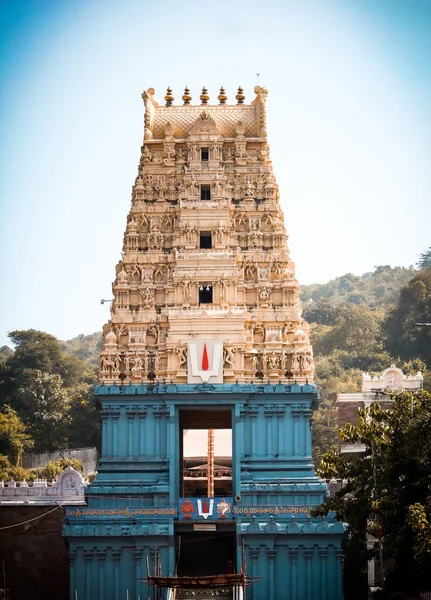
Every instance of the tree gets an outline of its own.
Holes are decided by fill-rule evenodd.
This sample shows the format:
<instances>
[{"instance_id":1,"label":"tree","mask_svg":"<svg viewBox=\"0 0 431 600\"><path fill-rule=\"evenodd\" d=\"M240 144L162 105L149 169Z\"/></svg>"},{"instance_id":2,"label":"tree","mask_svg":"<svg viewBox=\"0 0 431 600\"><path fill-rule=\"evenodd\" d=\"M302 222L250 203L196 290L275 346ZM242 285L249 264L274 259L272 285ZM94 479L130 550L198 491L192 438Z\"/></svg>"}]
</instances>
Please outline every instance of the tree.
<instances>
[{"instance_id":1,"label":"tree","mask_svg":"<svg viewBox=\"0 0 431 600\"><path fill-rule=\"evenodd\" d=\"M60 375L36 371L35 376L27 381L26 386L18 389L17 394L21 406L31 407L31 411L27 412L25 420L28 430L33 437L35 450L39 452L54 450L67 447L68 434L71 418L69 413L70 405L70 398L67 391L63 387Z\"/></svg>"},{"instance_id":2,"label":"tree","mask_svg":"<svg viewBox=\"0 0 431 600\"><path fill-rule=\"evenodd\" d=\"M47 373L55 373L60 375L66 387L76 384L84 380L90 383L94 380L94 369L87 363L63 351L60 342L53 336L47 333L31 329L10 332L9 336L15 348L14 354L7 359L6 366L9 377L7 383L9 388L13 387L14 382L27 370L41 371Z\"/></svg>"},{"instance_id":3,"label":"tree","mask_svg":"<svg viewBox=\"0 0 431 600\"><path fill-rule=\"evenodd\" d=\"M425 550L431 546L428 525L431 519L429 498L431 465L431 395L424 391L414 394L405 392L394 397L390 410L383 409L377 402L359 411L357 425L347 424L339 433L344 442L365 444L365 451L359 455L348 455L332 452L324 455L318 471L322 477L344 480L341 490L317 509L318 513L325 514L330 510L335 510L338 518L348 523L352 543L358 550L359 564L365 569L368 556L365 544L366 534L370 533L381 539L385 558L394 561L385 581L385 589L388 593L395 590L412 593L416 593L427 584L431 567L431 553Z\"/></svg>"},{"instance_id":4,"label":"tree","mask_svg":"<svg viewBox=\"0 0 431 600\"><path fill-rule=\"evenodd\" d=\"M431 323L431 269L420 272L401 289L399 300L396 306L389 314L384 323L385 341L387 350L394 356L398 356L405 361L414 358L420 358L429 366L431 366L431 326L419 325L417 323Z\"/></svg>"},{"instance_id":5,"label":"tree","mask_svg":"<svg viewBox=\"0 0 431 600\"><path fill-rule=\"evenodd\" d=\"M418 269L424 270L428 270L431 269L431 246L430 248L422 253L421 254L417 263Z\"/></svg>"},{"instance_id":6,"label":"tree","mask_svg":"<svg viewBox=\"0 0 431 600\"><path fill-rule=\"evenodd\" d=\"M69 411L70 419L70 423L68 435L68 444L69 448L77 448L87 446L100 446L100 414L96 409L93 386L86 383L82 383L69 389L70 397L70 407Z\"/></svg>"},{"instance_id":7,"label":"tree","mask_svg":"<svg viewBox=\"0 0 431 600\"><path fill-rule=\"evenodd\" d=\"M95 377L95 367L63 350L59 341L52 335L32 329L23 331L15 331L9 334L15 349L0 365L0 384L1 404L10 406L26 426L34 439L36 451L54 450L68 446L70 442L74 447L92 445L98 437L97 433L99 417L91 400L92 383Z\"/></svg>"},{"instance_id":8,"label":"tree","mask_svg":"<svg viewBox=\"0 0 431 600\"><path fill-rule=\"evenodd\" d=\"M0 454L7 456L12 465L17 466L21 466L21 462L23 453L31 449L34 443L31 437L27 432L27 428L18 415L10 406L6 405L0 411Z\"/></svg>"}]
</instances>

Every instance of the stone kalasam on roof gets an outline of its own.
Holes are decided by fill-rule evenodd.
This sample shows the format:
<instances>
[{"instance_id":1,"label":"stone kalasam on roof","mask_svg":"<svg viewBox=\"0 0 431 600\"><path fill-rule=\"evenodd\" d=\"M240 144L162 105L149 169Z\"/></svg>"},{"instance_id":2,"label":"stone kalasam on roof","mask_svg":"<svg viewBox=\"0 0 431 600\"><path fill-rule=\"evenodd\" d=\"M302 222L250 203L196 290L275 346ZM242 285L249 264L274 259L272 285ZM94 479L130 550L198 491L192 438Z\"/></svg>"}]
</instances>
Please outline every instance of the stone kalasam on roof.
<instances>
[{"instance_id":1,"label":"stone kalasam on roof","mask_svg":"<svg viewBox=\"0 0 431 600\"><path fill-rule=\"evenodd\" d=\"M189 104L189 91L183 105L175 106L171 89L166 96L166 107L155 102L153 88L143 93L145 108L144 141L124 237L122 260L117 264L110 321L104 328L105 339L100 360L100 380L108 383L121 380L135 382L162 378L179 383L187 381L187 339L209 336L223 343L223 382L243 382L255 379L305 382L313 378L313 360L308 325L301 317L298 287L288 249L284 220L266 138L265 88L255 87L256 98L246 105L242 91L237 94L237 104L221 103L226 97L224 90L219 105L210 105L207 91L201 95L202 104Z\"/></svg>"}]
</instances>

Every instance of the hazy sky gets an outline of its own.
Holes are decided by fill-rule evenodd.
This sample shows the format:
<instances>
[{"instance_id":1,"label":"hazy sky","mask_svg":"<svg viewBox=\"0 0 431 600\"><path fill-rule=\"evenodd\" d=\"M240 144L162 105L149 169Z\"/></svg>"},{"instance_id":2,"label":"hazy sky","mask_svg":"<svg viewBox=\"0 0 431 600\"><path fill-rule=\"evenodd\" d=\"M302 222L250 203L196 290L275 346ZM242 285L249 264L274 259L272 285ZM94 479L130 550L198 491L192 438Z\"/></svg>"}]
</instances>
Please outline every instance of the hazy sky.
<instances>
[{"instance_id":1,"label":"hazy sky","mask_svg":"<svg viewBox=\"0 0 431 600\"><path fill-rule=\"evenodd\" d=\"M185 84L191 88L195 103L205 83L215 103L220 85L224 85L232 102L239 83L251 102L257 74L269 91L267 106L269 141L299 283L323 282L347 272L360 274L382 264L409 266L417 261L418 255L431 245L431 0L219 0L211 4L196 1L97 0L0 0L0 49L1 89L0 122L0 240L1 262L0 345L7 343L7 330L34 328L44 330L62 339L96 331L109 319L109 304L101 305L100 298L110 298L115 263L119 260L132 186L136 175L143 135L143 90L154 86L159 103L170 85L179 104Z\"/></svg>"}]
</instances>

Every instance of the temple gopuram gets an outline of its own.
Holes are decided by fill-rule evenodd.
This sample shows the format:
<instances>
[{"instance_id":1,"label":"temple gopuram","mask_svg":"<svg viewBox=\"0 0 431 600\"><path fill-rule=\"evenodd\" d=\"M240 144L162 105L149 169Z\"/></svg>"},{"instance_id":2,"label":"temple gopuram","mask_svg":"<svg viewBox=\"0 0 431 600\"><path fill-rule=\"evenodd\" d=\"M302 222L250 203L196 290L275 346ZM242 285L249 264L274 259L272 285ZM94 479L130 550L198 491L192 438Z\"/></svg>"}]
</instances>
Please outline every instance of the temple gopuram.
<instances>
[{"instance_id":1,"label":"temple gopuram","mask_svg":"<svg viewBox=\"0 0 431 600\"><path fill-rule=\"evenodd\" d=\"M144 92L144 138L125 231L121 258L115 269L110 321L104 326L99 378L95 393L102 420L102 446L97 478L86 490L87 506L65 508L64 534L70 546L70 600L168 599L191 597L260 600L342 600L342 542L345 526L331 518L312 517L310 511L327 497L326 485L315 474L312 457L310 416L318 401L308 324L302 318L294 263L291 259L267 137L266 112L267 90L257 85L254 99L248 104L241 86L230 104L224 87L212 103L205 87L195 103L188 87L177 104L169 87L162 103L157 102L152 87ZM193 461L185 458L184 441L195 430L208 430L208 455ZM230 431L229 442L218 462L212 444L219 431Z\"/></svg>"}]
</instances>

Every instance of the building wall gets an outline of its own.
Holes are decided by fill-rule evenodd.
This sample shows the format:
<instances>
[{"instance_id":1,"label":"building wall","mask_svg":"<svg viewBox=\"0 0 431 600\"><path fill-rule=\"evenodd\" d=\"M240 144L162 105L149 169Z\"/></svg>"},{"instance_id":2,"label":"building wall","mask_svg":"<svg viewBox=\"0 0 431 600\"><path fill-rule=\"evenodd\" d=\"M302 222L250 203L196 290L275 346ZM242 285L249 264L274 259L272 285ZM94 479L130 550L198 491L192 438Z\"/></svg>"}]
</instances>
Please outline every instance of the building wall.
<instances>
[{"instance_id":1,"label":"building wall","mask_svg":"<svg viewBox=\"0 0 431 600\"><path fill-rule=\"evenodd\" d=\"M62 535L64 513L61 507L45 516L21 526L0 530L0 561L4 561L5 578L10 600L63 600L68 597L69 581L69 569L68 546ZM6 527L39 517L54 508L46 506L0 506L0 527ZM0 587L4 586L2 581Z\"/></svg>"},{"instance_id":2,"label":"building wall","mask_svg":"<svg viewBox=\"0 0 431 600\"><path fill-rule=\"evenodd\" d=\"M61 458L60 453L67 459L77 459L82 463L84 474L94 473L96 471L97 461L97 450L94 446L90 448L66 449L55 452L36 453L32 454L25 454L23 457L23 467L27 469L33 469L46 466L50 462L55 462Z\"/></svg>"}]
</instances>

